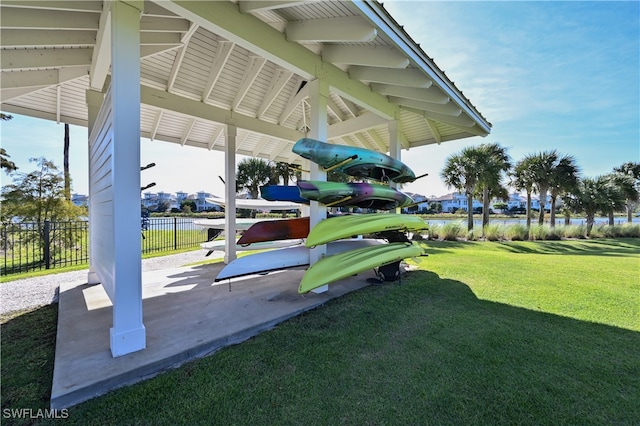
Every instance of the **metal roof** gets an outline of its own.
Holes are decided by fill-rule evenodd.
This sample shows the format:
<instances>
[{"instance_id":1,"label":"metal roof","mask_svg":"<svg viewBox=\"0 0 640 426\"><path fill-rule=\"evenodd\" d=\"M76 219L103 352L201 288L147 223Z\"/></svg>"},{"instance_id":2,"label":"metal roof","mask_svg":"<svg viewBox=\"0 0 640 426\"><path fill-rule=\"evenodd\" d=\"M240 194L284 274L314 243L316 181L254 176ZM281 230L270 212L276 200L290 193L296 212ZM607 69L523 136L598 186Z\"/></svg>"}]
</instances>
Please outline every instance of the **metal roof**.
<instances>
[{"instance_id":1,"label":"metal roof","mask_svg":"<svg viewBox=\"0 0 640 426\"><path fill-rule=\"evenodd\" d=\"M305 135L310 112L305 84L317 77L329 82L328 133L330 142L358 146L385 152L389 149L388 119L400 120L402 149L474 136L487 136L492 126L377 1L206 1L181 2L165 1L145 1L141 22L141 137L223 151L225 123L238 125L237 154L295 163L301 160L290 151L294 142ZM0 7L0 98L2 111L87 126L86 90L106 90L110 73L109 8L100 1L34 1L2 0Z\"/></svg>"}]
</instances>

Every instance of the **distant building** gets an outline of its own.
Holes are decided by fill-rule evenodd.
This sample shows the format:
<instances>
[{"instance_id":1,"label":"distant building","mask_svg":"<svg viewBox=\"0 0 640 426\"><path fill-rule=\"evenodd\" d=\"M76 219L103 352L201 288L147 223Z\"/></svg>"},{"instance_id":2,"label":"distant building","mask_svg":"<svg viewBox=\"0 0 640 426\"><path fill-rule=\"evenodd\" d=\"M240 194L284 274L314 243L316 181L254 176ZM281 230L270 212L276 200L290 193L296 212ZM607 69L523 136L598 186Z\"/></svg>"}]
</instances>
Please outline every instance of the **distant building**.
<instances>
[{"instance_id":1,"label":"distant building","mask_svg":"<svg viewBox=\"0 0 640 426\"><path fill-rule=\"evenodd\" d=\"M443 196L437 197L429 201L436 202L442 205L442 213L452 213L458 210L462 209L467 210L467 198L465 194L459 193L455 193L450 193ZM473 209L480 208L482 207L482 203L474 199L473 202Z\"/></svg>"},{"instance_id":2,"label":"distant building","mask_svg":"<svg viewBox=\"0 0 640 426\"><path fill-rule=\"evenodd\" d=\"M89 199L87 195L74 193L71 197L71 201L74 205L88 207Z\"/></svg>"}]
</instances>

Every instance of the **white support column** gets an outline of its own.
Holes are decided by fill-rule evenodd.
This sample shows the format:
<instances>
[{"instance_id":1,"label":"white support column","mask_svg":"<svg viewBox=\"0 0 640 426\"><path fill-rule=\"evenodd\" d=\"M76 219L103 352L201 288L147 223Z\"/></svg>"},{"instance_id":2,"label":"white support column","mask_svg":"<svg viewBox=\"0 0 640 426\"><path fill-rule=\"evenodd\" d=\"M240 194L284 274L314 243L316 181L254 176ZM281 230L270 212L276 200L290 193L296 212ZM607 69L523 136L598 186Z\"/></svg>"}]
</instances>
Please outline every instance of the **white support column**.
<instances>
[{"instance_id":1,"label":"white support column","mask_svg":"<svg viewBox=\"0 0 640 426\"><path fill-rule=\"evenodd\" d=\"M329 96L329 88L328 84L325 80L318 78L308 83L309 90L310 118L309 126L310 128L309 137L326 142L328 133L327 114L327 103ZM312 228L319 222L327 218L327 210L325 206L315 201L310 201L310 228ZM310 180L317 180L326 181L326 172L319 167L317 163L310 162ZM320 245L310 250L310 264L312 265L326 254L326 245ZM329 285L325 285L312 291L318 293L326 292Z\"/></svg>"},{"instance_id":2,"label":"white support column","mask_svg":"<svg viewBox=\"0 0 640 426\"><path fill-rule=\"evenodd\" d=\"M86 90L86 99L88 110L88 135L90 135L94 127L104 99L104 94L100 92L92 90ZM88 284L98 284L100 281L94 267L94 259L93 255L97 252L92 248L97 242L98 238L90 238L89 257L89 270L87 280ZM95 209L92 205L91 200L91 195L93 192L92 184L94 180L88 179L89 186L88 191L88 207L89 219L88 223L89 227L89 235L93 234L92 233L91 229L96 220ZM90 150L88 150L88 161L89 167L91 167Z\"/></svg>"},{"instance_id":3,"label":"white support column","mask_svg":"<svg viewBox=\"0 0 640 426\"><path fill-rule=\"evenodd\" d=\"M401 148L402 146L400 141L401 137L401 132L399 120L391 120L388 122L389 140L389 155L393 158L401 161ZM397 184L393 182L390 182L390 186L393 188L397 188ZM395 208L396 213L400 213L401 208Z\"/></svg>"},{"instance_id":4,"label":"white support column","mask_svg":"<svg viewBox=\"0 0 640 426\"><path fill-rule=\"evenodd\" d=\"M226 201L225 210L225 251L224 262L227 264L236 259L236 247L235 243L236 229L236 193L235 154L236 148L237 126L230 124L226 124L225 135L225 197Z\"/></svg>"},{"instance_id":5,"label":"white support column","mask_svg":"<svg viewBox=\"0 0 640 426\"><path fill-rule=\"evenodd\" d=\"M114 251L113 274L114 285L113 304L113 326L110 331L112 356L116 357L146 348L146 331L142 321L142 288L140 232L140 14L143 7L143 1L116 1L112 3L111 36L112 103L113 119L113 140L111 161L112 175L112 211Z\"/></svg>"}]
</instances>

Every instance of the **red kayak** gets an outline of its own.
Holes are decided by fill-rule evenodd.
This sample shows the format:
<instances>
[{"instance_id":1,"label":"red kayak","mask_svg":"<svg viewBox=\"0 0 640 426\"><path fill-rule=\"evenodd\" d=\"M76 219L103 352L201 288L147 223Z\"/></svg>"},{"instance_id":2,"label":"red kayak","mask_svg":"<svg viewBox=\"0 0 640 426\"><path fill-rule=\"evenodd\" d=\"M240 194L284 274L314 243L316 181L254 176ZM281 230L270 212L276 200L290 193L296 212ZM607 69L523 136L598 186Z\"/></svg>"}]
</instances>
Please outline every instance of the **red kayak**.
<instances>
[{"instance_id":1,"label":"red kayak","mask_svg":"<svg viewBox=\"0 0 640 426\"><path fill-rule=\"evenodd\" d=\"M243 234L236 244L245 246L254 243L281 240L306 238L309 235L310 225L309 217L303 217L299 218L263 221L254 224L248 229Z\"/></svg>"}]
</instances>

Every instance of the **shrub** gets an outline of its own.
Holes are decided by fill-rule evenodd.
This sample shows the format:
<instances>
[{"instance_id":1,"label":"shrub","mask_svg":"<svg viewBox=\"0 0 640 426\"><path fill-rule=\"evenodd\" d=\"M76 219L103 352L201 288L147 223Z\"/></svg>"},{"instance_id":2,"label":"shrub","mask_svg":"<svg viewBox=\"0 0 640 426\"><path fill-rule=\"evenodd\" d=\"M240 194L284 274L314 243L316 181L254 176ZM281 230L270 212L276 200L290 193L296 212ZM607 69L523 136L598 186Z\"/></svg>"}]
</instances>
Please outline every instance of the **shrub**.
<instances>
[{"instance_id":1,"label":"shrub","mask_svg":"<svg viewBox=\"0 0 640 426\"><path fill-rule=\"evenodd\" d=\"M444 240L450 241L454 241L461 237L463 231L462 224L458 221L451 221L443 226L440 238Z\"/></svg>"},{"instance_id":2,"label":"shrub","mask_svg":"<svg viewBox=\"0 0 640 426\"><path fill-rule=\"evenodd\" d=\"M504 228L502 225L494 224L489 224L484 229L484 235L486 240L493 241L499 241L504 239Z\"/></svg>"},{"instance_id":3,"label":"shrub","mask_svg":"<svg viewBox=\"0 0 640 426\"><path fill-rule=\"evenodd\" d=\"M442 226L440 225L433 225L429 224L429 228L427 236L428 236L428 239L432 240L436 240L440 238Z\"/></svg>"},{"instance_id":4,"label":"shrub","mask_svg":"<svg viewBox=\"0 0 640 426\"><path fill-rule=\"evenodd\" d=\"M504 238L513 241L522 241L528 239L528 232L526 226L522 224L515 224L508 226L504 232Z\"/></svg>"},{"instance_id":5,"label":"shrub","mask_svg":"<svg viewBox=\"0 0 640 426\"><path fill-rule=\"evenodd\" d=\"M563 226L562 230L564 238L581 238L581 239L585 238L586 232L586 226L582 224L580 225L573 225Z\"/></svg>"}]
</instances>

